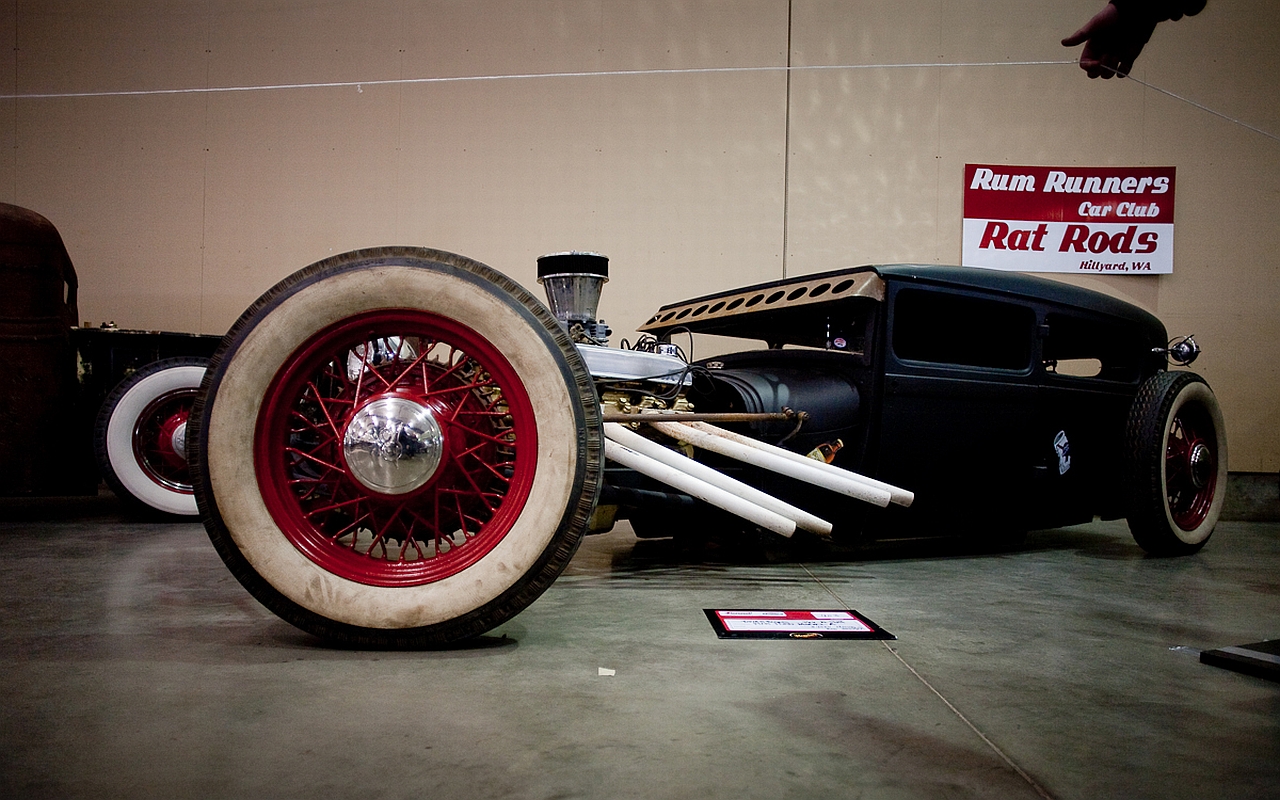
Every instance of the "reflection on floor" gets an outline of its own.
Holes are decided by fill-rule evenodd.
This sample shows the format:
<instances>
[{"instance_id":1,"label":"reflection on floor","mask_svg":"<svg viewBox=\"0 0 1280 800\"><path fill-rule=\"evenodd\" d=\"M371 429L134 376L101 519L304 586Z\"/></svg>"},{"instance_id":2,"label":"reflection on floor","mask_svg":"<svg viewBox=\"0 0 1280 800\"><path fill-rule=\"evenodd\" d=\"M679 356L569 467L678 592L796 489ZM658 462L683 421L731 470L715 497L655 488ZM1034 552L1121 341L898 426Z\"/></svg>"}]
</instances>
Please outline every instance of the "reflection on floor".
<instances>
[{"instance_id":1,"label":"reflection on floor","mask_svg":"<svg viewBox=\"0 0 1280 800\"><path fill-rule=\"evenodd\" d=\"M0 625L3 720L0 724L0 797L383 797L430 798L1263 797L1280 788L1280 685L1200 664L1199 650L1280 637L1280 523L1224 522L1201 555L1171 560L1145 558L1120 522L1033 533L1018 548L996 552L919 541L840 553L789 548L772 539L729 542L711 533L691 540L637 540L626 526L587 540L563 577L525 613L478 641L446 651L407 653L336 651L280 622L256 604L222 567L198 524L136 523L103 500L5 506L0 524L0 586L7 601ZM898 636L896 641L737 641L717 639L702 610L714 608L855 608Z\"/></svg>"}]
</instances>

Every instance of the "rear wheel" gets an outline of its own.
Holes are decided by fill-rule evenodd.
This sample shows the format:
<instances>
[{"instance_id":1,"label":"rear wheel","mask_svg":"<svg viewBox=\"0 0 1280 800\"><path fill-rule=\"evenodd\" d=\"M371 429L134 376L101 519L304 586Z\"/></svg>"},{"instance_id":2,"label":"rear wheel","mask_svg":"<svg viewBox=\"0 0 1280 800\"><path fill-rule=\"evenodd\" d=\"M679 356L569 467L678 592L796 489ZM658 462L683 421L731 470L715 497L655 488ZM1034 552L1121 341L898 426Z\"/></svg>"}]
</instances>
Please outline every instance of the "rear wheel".
<instances>
[{"instance_id":1,"label":"rear wheel","mask_svg":"<svg viewBox=\"0 0 1280 800\"><path fill-rule=\"evenodd\" d=\"M1137 543L1152 555L1186 555L1200 550L1211 536L1222 509L1227 481L1227 448L1224 422L1219 404L1207 383L1197 374L1179 371L1157 373L1142 386L1130 411L1126 438L1127 458L1128 524Z\"/></svg>"},{"instance_id":2,"label":"rear wheel","mask_svg":"<svg viewBox=\"0 0 1280 800\"><path fill-rule=\"evenodd\" d=\"M260 602L294 625L322 637L360 646L405 647L445 643L481 633L516 615L552 583L576 549L596 501L602 462L599 411L589 374L571 341L546 309L517 284L479 263L447 253L409 248L383 248L339 255L302 270L267 292L229 332L211 367L196 415L196 492L210 537L233 573Z\"/></svg>"},{"instance_id":3,"label":"rear wheel","mask_svg":"<svg viewBox=\"0 0 1280 800\"><path fill-rule=\"evenodd\" d=\"M187 422L208 362L201 358L173 358L152 362L137 370L113 389L101 405L95 428L95 453L103 478L117 496L138 510L193 517L198 513L186 451Z\"/></svg>"}]
</instances>

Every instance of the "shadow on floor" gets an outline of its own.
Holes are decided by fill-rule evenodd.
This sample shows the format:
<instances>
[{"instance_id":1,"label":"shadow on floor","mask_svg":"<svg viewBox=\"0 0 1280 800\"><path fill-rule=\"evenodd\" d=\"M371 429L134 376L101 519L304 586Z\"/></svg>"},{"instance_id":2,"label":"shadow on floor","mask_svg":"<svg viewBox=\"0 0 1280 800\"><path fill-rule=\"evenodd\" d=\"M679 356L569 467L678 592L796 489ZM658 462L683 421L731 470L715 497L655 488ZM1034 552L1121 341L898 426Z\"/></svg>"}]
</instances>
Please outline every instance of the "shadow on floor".
<instances>
[{"instance_id":1,"label":"shadow on floor","mask_svg":"<svg viewBox=\"0 0 1280 800\"><path fill-rule=\"evenodd\" d=\"M611 549L614 569L643 569L649 566L729 566L804 563L838 563L987 558L1030 552L1072 551L1087 557L1114 560L1136 560L1149 558L1128 535L1122 524L1116 529L1100 534L1096 528L1072 527L982 538L920 538L850 543L829 542L801 533L789 540L766 532L686 533L663 539L633 539L623 535Z\"/></svg>"}]
</instances>

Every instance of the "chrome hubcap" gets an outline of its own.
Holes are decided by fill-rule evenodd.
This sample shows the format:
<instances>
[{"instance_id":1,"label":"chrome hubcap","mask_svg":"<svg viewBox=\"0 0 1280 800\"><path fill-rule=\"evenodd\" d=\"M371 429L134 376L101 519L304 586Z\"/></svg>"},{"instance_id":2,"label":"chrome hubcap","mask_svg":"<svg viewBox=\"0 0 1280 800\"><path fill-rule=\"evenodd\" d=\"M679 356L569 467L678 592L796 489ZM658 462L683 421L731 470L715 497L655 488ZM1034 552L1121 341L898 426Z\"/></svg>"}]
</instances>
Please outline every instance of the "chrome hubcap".
<instances>
[{"instance_id":1,"label":"chrome hubcap","mask_svg":"<svg viewBox=\"0 0 1280 800\"><path fill-rule=\"evenodd\" d=\"M1211 478L1214 469L1212 453L1209 447L1203 443L1197 443L1191 450L1189 459L1190 463L1190 477L1195 489L1201 489L1205 487Z\"/></svg>"},{"instance_id":2,"label":"chrome hubcap","mask_svg":"<svg viewBox=\"0 0 1280 800\"><path fill-rule=\"evenodd\" d=\"M170 444L173 451L185 462L187 458L185 448L186 422L182 422L174 431L171 437Z\"/></svg>"},{"instance_id":3,"label":"chrome hubcap","mask_svg":"<svg viewBox=\"0 0 1280 800\"><path fill-rule=\"evenodd\" d=\"M347 427L343 441L343 454L352 476L368 489L382 494L399 495L411 492L425 485L435 474L442 460L444 449L444 434L428 407L401 397L384 397L367 404L354 415Z\"/></svg>"}]
</instances>

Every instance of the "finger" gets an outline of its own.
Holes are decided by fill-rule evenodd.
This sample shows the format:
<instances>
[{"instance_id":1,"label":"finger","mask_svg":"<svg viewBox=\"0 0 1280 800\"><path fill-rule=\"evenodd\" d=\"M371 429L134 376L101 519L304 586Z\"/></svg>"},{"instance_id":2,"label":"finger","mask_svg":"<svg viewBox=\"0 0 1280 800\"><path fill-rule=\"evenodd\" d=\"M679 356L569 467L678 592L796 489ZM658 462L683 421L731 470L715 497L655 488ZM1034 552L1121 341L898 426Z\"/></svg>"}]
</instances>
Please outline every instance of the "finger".
<instances>
[{"instance_id":1,"label":"finger","mask_svg":"<svg viewBox=\"0 0 1280 800\"><path fill-rule=\"evenodd\" d=\"M1105 79L1109 79L1116 76L1120 71L1122 61L1122 57L1112 53L1105 53L1097 56L1097 61L1099 77Z\"/></svg>"},{"instance_id":2,"label":"finger","mask_svg":"<svg viewBox=\"0 0 1280 800\"><path fill-rule=\"evenodd\" d=\"M1092 23L1088 23L1071 35L1061 40L1061 44L1066 47L1073 47L1083 43L1088 40L1092 32Z\"/></svg>"},{"instance_id":3,"label":"finger","mask_svg":"<svg viewBox=\"0 0 1280 800\"><path fill-rule=\"evenodd\" d=\"M1098 78L1105 70L1102 68L1106 58L1106 53L1100 53L1094 42L1090 41L1081 52L1079 60L1080 67L1087 73L1090 78Z\"/></svg>"}]
</instances>

